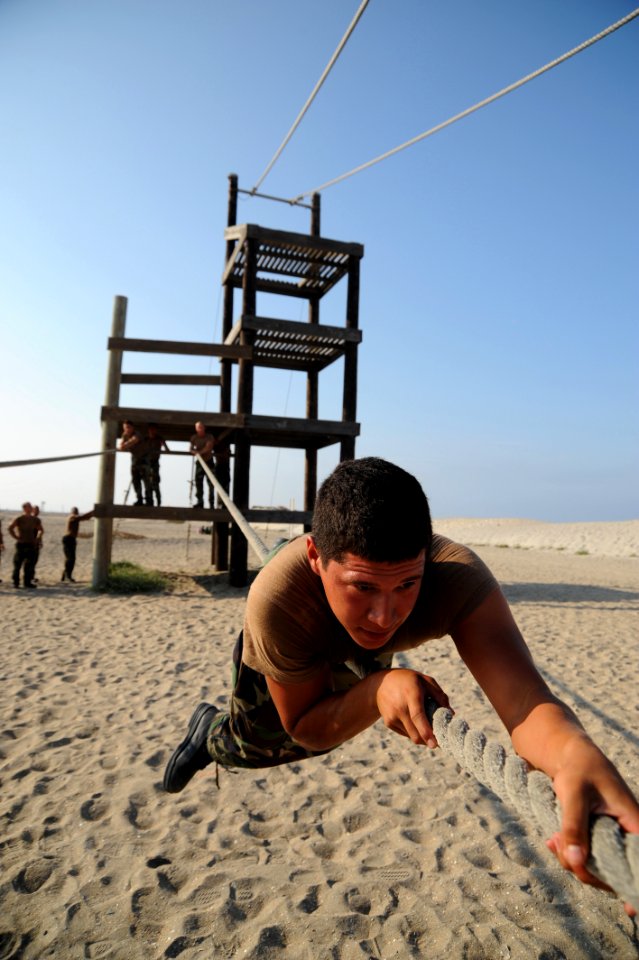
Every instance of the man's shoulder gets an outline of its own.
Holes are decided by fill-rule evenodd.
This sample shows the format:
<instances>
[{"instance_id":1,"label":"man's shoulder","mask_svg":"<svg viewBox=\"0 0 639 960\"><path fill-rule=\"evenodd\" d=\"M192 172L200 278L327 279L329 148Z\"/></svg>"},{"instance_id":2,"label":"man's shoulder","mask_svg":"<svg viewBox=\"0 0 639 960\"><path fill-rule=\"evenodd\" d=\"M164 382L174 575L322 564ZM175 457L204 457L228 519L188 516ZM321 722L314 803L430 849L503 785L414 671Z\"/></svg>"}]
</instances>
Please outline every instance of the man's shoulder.
<instances>
[{"instance_id":1,"label":"man's shoulder","mask_svg":"<svg viewBox=\"0 0 639 960\"><path fill-rule=\"evenodd\" d=\"M476 559L476 555L470 547L452 540L442 535L434 533L433 537L431 549L429 556L429 562L434 563L471 563Z\"/></svg>"},{"instance_id":2,"label":"man's shoulder","mask_svg":"<svg viewBox=\"0 0 639 960\"><path fill-rule=\"evenodd\" d=\"M307 619L311 610L323 596L320 579L311 570L306 551L306 536L299 536L284 546L265 564L252 584L248 597L247 610L248 615L259 611L259 615L268 615L269 609L274 616L277 609L281 615L294 620Z\"/></svg>"}]
</instances>

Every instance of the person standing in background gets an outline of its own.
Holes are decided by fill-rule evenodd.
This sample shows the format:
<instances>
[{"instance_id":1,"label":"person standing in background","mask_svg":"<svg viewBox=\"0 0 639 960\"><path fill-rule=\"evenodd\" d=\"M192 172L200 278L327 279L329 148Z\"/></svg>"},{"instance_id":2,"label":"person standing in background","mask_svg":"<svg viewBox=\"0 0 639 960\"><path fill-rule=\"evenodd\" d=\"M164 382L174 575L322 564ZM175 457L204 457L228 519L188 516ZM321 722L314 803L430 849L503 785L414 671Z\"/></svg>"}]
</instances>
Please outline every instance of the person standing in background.
<instances>
[{"instance_id":1,"label":"person standing in background","mask_svg":"<svg viewBox=\"0 0 639 960\"><path fill-rule=\"evenodd\" d=\"M131 421L127 420L123 424L123 433L118 445L118 450L131 453L131 480L136 496L135 505L152 505L152 496L150 486L149 473L148 450L146 440Z\"/></svg>"},{"instance_id":2,"label":"person standing in background","mask_svg":"<svg viewBox=\"0 0 639 960\"><path fill-rule=\"evenodd\" d=\"M160 477L160 458L163 451L170 452L167 444L164 438L158 433L157 424L148 424L147 437L146 441L149 476L149 491L151 498L151 504L153 504L153 497L155 496L156 505L161 506Z\"/></svg>"},{"instance_id":3,"label":"person standing in background","mask_svg":"<svg viewBox=\"0 0 639 960\"><path fill-rule=\"evenodd\" d=\"M194 457L197 453L212 471L214 467L213 449L216 443L215 437L206 431L206 426L198 420L195 424L195 432L190 441L190 452ZM205 476L207 481L209 500L209 506L212 510L214 506L214 492L213 485L204 470L200 462L196 459L195 471L196 507L202 508L204 504L204 494L203 489Z\"/></svg>"},{"instance_id":4,"label":"person standing in background","mask_svg":"<svg viewBox=\"0 0 639 960\"><path fill-rule=\"evenodd\" d=\"M80 522L90 519L94 516L94 511L90 511L82 515L79 515L78 507L73 506L67 520L67 524L65 534L62 539L63 548L65 560L65 564L60 581L68 580L74 583L76 582L72 576L75 564L77 543Z\"/></svg>"},{"instance_id":5,"label":"person standing in background","mask_svg":"<svg viewBox=\"0 0 639 960\"><path fill-rule=\"evenodd\" d=\"M37 555L37 544L43 533L43 528L39 517L33 515L33 509L30 502L25 502L22 506L23 512L11 522L8 528L8 532L16 541L13 568L13 584L18 589L20 585L20 571L24 566L24 588L35 588L33 577Z\"/></svg>"},{"instance_id":6,"label":"person standing in background","mask_svg":"<svg viewBox=\"0 0 639 960\"><path fill-rule=\"evenodd\" d=\"M36 550L34 564L34 570L33 583L37 584L39 581L35 575L35 571L40 558L40 555L43 545L42 533L36 541ZM39 518L40 514L40 509L38 505L32 505L32 512L34 517Z\"/></svg>"}]
</instances>

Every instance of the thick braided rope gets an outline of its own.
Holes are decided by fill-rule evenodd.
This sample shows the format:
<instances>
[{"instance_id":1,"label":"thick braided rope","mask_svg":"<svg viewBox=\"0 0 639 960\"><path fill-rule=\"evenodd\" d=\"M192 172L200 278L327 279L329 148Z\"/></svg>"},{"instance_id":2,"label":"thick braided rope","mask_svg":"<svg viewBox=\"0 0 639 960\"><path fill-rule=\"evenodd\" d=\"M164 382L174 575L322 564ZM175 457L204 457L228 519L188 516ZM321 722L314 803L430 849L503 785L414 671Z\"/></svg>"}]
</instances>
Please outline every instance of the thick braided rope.
<instances>
[{"instance_id":1,"label":"thick braided rope","mask_svg":"<svg viewBox=\"0 0 639 960\"><path fill-rule=\"evenodd\" d=\"M500 744L488 742L483 733L471 730L463 719L454 717L449 710L437 707L434 701L428 701L427 711L439 744L444 751L451 753L457 762L506 803L510 803L522 817L532 820L546 837L560 829L560 809L550 779L539 771L529 771L526 762L515 755L508 754ZM587 864L588 871L612 888L619 897L639 911L639 835L625 834L614 819L606 816L595 816L591 822L590 855Z\"/></svg>"}]
</instances>

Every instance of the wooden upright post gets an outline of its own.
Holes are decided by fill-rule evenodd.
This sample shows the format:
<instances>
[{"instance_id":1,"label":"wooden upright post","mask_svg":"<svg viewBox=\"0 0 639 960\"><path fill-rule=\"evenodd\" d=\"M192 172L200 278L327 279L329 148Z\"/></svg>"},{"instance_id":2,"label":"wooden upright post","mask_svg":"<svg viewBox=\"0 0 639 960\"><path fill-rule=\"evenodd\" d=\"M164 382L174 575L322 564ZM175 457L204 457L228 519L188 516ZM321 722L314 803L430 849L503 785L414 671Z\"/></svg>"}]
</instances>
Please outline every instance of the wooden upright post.
<instances>
[{"instance_id":1,"label":"wooden upright post","mask_svg":"<svg viewBox=\"0 0 639 960\"><path fill-rule=\"evenodd\" d=\"M212 560L218 571L226 571L228 567L229 524L225 523L216 523L213 527ZM232 360L221 360L221 371L220 412L230 412L232 392ZM224 289L222 337L224 343L233 325L234 291L232 284L228 283ZM238 176L232 173L229 178L227 226L235 226L237 221ZM228 493L230 487L230 460L224 455L216 463L216 475ZM234 241L226 241L225 262L226 264L233 253Z\"/></svg>"},{"instance_id":2,"label":"wooden upright post","mask_svg":"<svg viewBox=\"0 0 639 960\"><path fill-rule=\"evenodd\" d=\"M114 421L104 420L102 427L102 454L100 461L97 497L97 503L101 505L113 505L115 482L115 450L117 438L118 424ZM101 588L105 585L111 560L112 544L112 518L99 517L94 520L94 539L92 584L94 588ZM110 349L109 356L105 397L105 407L117 407L119 403L122 361L122 350ZM127 306L127 297L117 295L114 299L111 336L115 338L123 338L125 334Z\"/></svg>"},{"instance_id":3,"label":"wooden upright post","mask_svg":"<svg viewBox=\"0 0 639 960\"><path fill-rule=\"evenodd\" d=\"M304 510L309 511L313 510L317 487L317 449L307 447L305 453L304 500ZM308 371L307 380L306 419L317 419L319 407L318 396L318 371ZM310 235L318 238L321 234L321 222L320 193L313 193L311 200L311 224ZM319 324L319 299L314 298L309 301L308 321L312 324ZM311 524L304 524L304 532L310 532Z\"/></svg>"},{"instance_id":4,"label":"wooden upright post","mask_svg":"<svg viewBox=\"0 0 639 960\"><path fill-rule=\"evenodd\" d=\"M243 514L248 510L249 504L251 444L244 431L240 431L236 439L235 446L235 459L233 483L233 502ZM252 316L256 314L257 297L256 284L257 262L257 242L252 238L247 238L245 246L245 260L243 280L243 293L242 312L243 316ZM246 586L248 570L247 542L238 526L233 523L231 531L231 554L229 574L229 581L232 586ZM238 414L251 414L253 406L254 367L252 360L241 359L239 363L238 382ZM251 345L254 339L254 331L242 330L240 338L240 345Z\"/></svg>"},{"instance_id":5,"label":"wooden upright post","mask_svg":"<svg viewBox=\"0 0 639 960\"><path fill-rule=\"evenodd\" d=\"M342 420L347 423L356 421L357 397L357 345L352 343L347 346L344 359L344 384ZM359 300L360 262L357 257L351 257L349 262L347 296L346 319L346 328L351 329L357 329L359 321ZM349 437L341 440L340 460L353 459L355 455L355 437Z\"/></svg>"}]
</instances>

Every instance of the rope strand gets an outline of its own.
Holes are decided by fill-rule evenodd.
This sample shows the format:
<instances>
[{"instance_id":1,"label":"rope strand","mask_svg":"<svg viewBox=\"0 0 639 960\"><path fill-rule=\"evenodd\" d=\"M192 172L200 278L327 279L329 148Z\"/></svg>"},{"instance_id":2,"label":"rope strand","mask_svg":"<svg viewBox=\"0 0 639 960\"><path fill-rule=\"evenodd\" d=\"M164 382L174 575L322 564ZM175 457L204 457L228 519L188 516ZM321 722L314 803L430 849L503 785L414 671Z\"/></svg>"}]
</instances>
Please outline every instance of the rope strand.
<instances>
[{"instance_id":1,"label":"rope strand","mask_svg":"<svg viewBox=\"0 0 639 960\"><path fill-rule=\"evenodd\" d=\"M362 0L360 6L321 76L283 141L264 171L250 192L254 195L276 162L293 135L308 110L345 46L370 0Z\"/></svg>"},{"instance_id":2,"label":"rope strand","mask_svg":"<svg viewBox=\"0 0 639 960\"><path fill-rule=\"evenodd\" d=\"M375 158L366 162L351 170L295 197L291 198L291 203L296 203L304 198L320 192L416 144L475 112L529 82L581 52L627 24L639 16L639 7L632 12L588 40L516 82L508 86L419 135Z\"/></svg>"}]
</instances>

